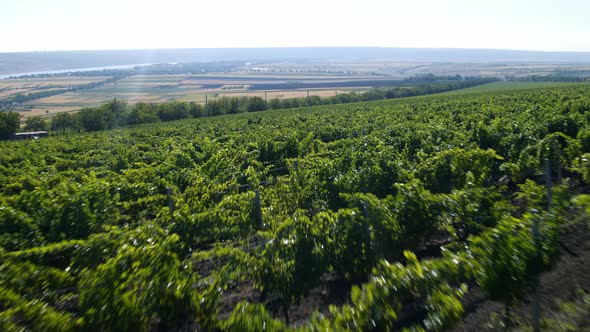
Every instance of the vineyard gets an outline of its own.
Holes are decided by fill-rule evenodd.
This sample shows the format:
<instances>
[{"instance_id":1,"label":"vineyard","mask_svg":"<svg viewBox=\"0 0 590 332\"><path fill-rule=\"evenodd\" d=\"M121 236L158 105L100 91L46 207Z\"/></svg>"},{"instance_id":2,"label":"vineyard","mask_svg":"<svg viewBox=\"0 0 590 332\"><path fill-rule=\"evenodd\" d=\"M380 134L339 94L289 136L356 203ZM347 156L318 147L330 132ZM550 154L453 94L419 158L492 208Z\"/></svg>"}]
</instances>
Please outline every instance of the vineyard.
<instances>
[{"instance_id":1,"label":"vineyard","mask_svg":"<svg viewBox=\"0 0 590 332\"><path fill-rule=\"evenodd\" d=\"M590 207L590 85L570 85L563 87L462 95L455 94L278 110L163 122L89 133L68 133L40 140L0 142L0 331L155 331L178 330L235 331L334 331L444 331L460 321L465 311L463 299L475 286L505 306L509 325L510 309L534 289L542 272L551 270L559 257L560 238L574 220L586 222Z\"/></svg>"}]
</instances>

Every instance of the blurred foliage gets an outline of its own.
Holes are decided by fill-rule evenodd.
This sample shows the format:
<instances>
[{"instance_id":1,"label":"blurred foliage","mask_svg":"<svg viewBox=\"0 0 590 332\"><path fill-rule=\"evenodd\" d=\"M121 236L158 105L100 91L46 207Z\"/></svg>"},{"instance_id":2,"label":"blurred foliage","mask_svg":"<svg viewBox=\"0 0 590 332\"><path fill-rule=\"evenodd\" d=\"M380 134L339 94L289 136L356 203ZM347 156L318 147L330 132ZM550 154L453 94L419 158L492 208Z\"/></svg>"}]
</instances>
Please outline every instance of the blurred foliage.
<instances>
[{"instance_id":1,"label":"blurred foliage","mask_svg":"<svg viewBox=\"0 0 590 332\"><path fill-rule=\"evenodd\" d=\"M55 117L52 128L65 134L41 140L0 142L0 330L98 330L129 331L189 329L246 331L275 330L413 330L444 331L461 318L466 285L476 282L493 298L510 305L522 299L540 272L550 269L557 259L557 244L568 214L576 205L589 209L587 194L571 199L570 186L590 183L588 140L590 89L584 86L480 95L444 96L333 105L289 111L247 112L261 109L260 99L242 105L226 99L224 106L240 114L163 123L156 121L208 115L213 110L186 103L128 105L116 100L92 110ZM346 304L331 306L294 325L289 310L326 285L328 277L341 281ZM554 186L549 208L543 176L545 158L551 161L551 180L564 183ZM242 297L235 294L248 286L256 296ZM100 130L149 122L158 122L131 128ZM533 225L538 225L538 236L533 236Z\"/></svg>"}]
</instances>

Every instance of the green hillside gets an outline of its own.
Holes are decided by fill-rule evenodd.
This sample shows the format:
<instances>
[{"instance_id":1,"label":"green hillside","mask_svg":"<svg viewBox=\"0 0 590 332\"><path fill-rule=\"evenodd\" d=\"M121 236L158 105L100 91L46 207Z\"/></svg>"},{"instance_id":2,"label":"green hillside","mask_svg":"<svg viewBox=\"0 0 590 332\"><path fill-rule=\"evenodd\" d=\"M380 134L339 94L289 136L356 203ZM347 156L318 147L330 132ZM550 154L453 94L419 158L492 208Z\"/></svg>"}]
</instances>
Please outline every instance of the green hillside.
<instances>
[{"instance_id":1,"label":"green hillside","mask_svg":"<svg viewBox=\"0 0 590 332\"><path fill-rule=\"evenodd\" d=\"M446 92L446 94L455 94L476 93L499 92L507 92L519 90L523 90L543 88L575 87L577 86L590 85L590 84L586 83L558 82L517 82L503 81L501 82L495 82L454 91Z\"/></svg>"},{"instance_id":2,"label":"green hillside","mask_svg":"<svg viewBox=\"0 0 590 332\"><path fill-rule=\"evenodd\" d=\"M541 273L551 270L559 259L560 243L574 222L588 223L584 214L590 207L590 85L567 85L544 89L538 84L510 85L511 91L501 91L506 82L467 89L487 94L453 94L248 113L150 124L92 133L67 133L42 140L0 142L0 330L90 331L139 331L190 330L233 331L291 330L380 331L408 329L434 331L445 330L461 322L467 309L465 303L475 289L509 308L523 301L535 286Z\"/></svg>"}]
</instances>

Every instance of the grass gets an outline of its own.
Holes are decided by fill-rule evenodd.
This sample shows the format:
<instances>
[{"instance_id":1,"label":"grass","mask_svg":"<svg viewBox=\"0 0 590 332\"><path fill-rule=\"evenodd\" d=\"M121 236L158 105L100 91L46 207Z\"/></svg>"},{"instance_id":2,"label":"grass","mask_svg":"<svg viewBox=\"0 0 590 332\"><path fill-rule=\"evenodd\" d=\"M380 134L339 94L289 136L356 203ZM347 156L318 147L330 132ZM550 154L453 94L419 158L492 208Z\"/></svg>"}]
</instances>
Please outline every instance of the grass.
<instances>
[{"instance_id":1,"label":"grass","mask_svg":"<svg viewBox=\"0 0 590 332\"><path fill-rule=\"evenodd\" d=\"M551 318L544 319L542 323L544 329L551 331L590 331L590 294L581 289L580 288L573 300L560 302L559 309L551 313Z\"/></svg>"},{"instance_id":2,"label":"grass","mask_svg":"<svg viewBox=\"0 0 590 332\"><path fill-rule=\"evenodd\" d=\"M55 87L69 87L75 85L81 85L96 82L103 81L109 77L73 77L64 77L42 78L13 79L5 80L0 80L0 89L11 88L38 88L50 86Z\"/></svg>"},{"instance_id":3,"label":"grass","mask_svg":"<svg viewBox=\"0 0 590 332\"><path fill-rule=\"evenodd\" d=\"M589 84L587 83L557 82L495 82L491 83L477 86L464 89L447 92L444 94L457 95L471 93L499 92L504 91L522 90L538 88L561 87L576 86L582 84Z\"/></svg>"},{"instance_id":4,"label":"grass","mask_svg":"<svg viewBox=\"0 0 590 332\"><path fill-rule=\"evenodd\" d=\"M137 75L135 76L127 77L120 80L118 82L123 84L128 83L138 84L149 83L158 83L162 84L169 83L180 82L188 76L186 75Z\"/></svg>"}]
</instances>

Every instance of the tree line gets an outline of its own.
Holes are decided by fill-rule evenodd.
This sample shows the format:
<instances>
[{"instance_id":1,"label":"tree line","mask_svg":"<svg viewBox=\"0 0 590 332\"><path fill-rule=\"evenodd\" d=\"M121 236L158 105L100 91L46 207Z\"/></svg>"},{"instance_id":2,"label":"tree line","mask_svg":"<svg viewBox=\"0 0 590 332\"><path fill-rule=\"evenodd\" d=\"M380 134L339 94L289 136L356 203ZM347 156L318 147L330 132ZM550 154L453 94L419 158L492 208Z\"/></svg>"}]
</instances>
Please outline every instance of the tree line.
<instances>
[{"instance_id":1,"label":"tree line","mask_svg":"<svg viewBox=\"0 0 590 332\"><path fill-rule=\"evenodd\" d=\"M338 94L331 97L312 96L299 98L273 99L267 100L261 97L223 97L209 101L204 105L193 102L183 102L175 101L160 103L138 103L130 106L126 101L114 99L98 107L85 108L75 113L59 113L49 121L39 116L29 117L26 121L24 129L30 131L50 130L56 133L64 133L68 131L80 132L85 131L89 132L107 130L128 126L164 121L170 121L188 118L195 118L271 110L338 104L399 98L424 95L461 89L477 85L493 82L497 78L470 78L468 79L457 79L444 82L398 87L387 89L375 89L360 93L354 92ZM15 121L15 114L0 118L3 123L0 127L2 130L1 137L5 139L10 138L19 128L19 121ZM9 112L3 112L2 114L19 113Z\"/></svg>"}]
</instances>

